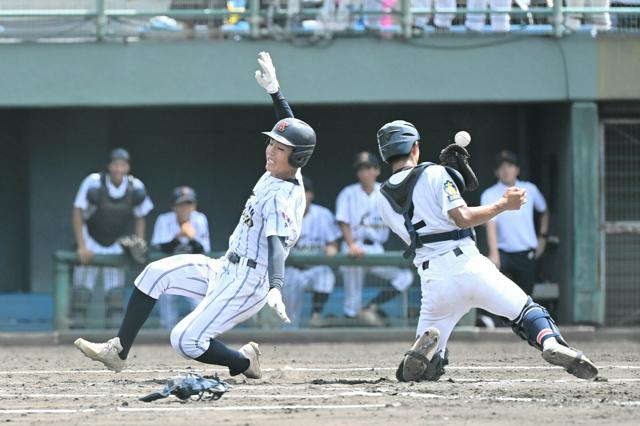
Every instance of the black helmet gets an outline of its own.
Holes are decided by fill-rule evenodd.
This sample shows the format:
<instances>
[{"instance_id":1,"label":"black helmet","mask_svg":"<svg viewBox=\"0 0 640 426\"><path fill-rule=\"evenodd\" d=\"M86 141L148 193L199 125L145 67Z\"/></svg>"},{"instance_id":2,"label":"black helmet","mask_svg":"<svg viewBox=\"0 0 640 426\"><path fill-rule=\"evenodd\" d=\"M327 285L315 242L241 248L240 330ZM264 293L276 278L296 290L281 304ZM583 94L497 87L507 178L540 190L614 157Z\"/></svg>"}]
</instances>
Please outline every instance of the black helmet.
<instances>
[{"instance_id":1,"label":"black helmet","mask_svg":"<svg viewBox=\"0 0 640 426\"><path fill-rule=\"evenodd\" d=\"M306 123L301 120L294 118L286 118L277 122L271 131L261 133L278 142L294 148L289 158L289 164L295 168L303 167L307 164L313 152L316 141L316 135L313 129Z\"/></svg>"},{"instance_id":2,"label":"black helmet","mask_svg":"<svg viewBox=\"0 0 640 426\"><path fill-rule=\"evenodd\" d=\"M407 121L401 120L396 120L382 126L377 133L377 138L380 154L383 160L388 163L390 158L400 155L408 155L416 142L420 140L420 136L415 126Z\"/></svg>"}]
</instances>

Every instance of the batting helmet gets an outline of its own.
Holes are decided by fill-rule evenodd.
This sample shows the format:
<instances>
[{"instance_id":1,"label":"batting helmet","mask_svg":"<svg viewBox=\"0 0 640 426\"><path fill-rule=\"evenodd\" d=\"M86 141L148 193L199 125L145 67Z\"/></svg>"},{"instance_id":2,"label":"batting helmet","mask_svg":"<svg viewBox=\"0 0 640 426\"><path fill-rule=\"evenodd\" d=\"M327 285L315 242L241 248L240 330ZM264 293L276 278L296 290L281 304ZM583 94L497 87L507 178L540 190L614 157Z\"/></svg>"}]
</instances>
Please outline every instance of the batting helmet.
<instances>
[{"instance_id":1,"label":"batting helmet","mask_svg":"<svg viewBox=\"0 0 640 426\"><path fill-rule=\"evenodd\" d=\"M390 158L400 155L408 155L415 143L420 140L420 136L415 126L407 121L401 120L396 120L382 126L377 133L377 138L380 154L383 160L388 163Z\"/></svg>"},{"instance_id":2,"label":"batting helmet","mask_svg":"<svg viewBox=\"0 0 640 426\"><path fill-rule=\"evenodd\" d=\"M313 129L306 123L301 120L294 118L286 118L277 122L271 131L261 133L278 142L294 148L289 158L289 164L294 167L304 167L308 162L314 150L316 142L316 135Z\"/></svg>"}]
</instances>

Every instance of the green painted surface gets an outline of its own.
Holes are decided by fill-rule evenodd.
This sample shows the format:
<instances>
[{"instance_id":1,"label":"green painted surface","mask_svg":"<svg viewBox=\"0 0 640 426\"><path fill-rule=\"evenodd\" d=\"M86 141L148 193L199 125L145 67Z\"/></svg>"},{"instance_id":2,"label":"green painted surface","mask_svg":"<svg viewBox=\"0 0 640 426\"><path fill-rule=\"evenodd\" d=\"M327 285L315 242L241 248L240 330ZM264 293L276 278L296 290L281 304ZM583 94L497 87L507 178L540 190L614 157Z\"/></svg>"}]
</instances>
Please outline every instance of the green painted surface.
<instances>
[{"instance_id":1,"label":"green painted surface","mask_svg":"<svg viewBox=\"0 0 640 426\"><path fill-rule=\"evenodd\" d=\"M628 100L640 100L640 39L636 37L615 37L603 37L598 39L598 99L609 100L623 99Z\"/></svg>"},{"instance_id":2,"label":"green painted surface","mask_svg":"<svg viewBox=\"0 0 640 426\"><path fill-rule=\"evenodd\" d=\"M263 104L268 102L253 77L259 50L269 50L275 60L280 81L291 100L300 103L406 103L559 101L569 99L593 99L597 94L597 47L595 39L582 35L570 36L560 40L543 37L491 35L468 37L442 35L413 41L378 40L366 38L336 40L328 47L296 47L289 43L270 41L177 41L169 42L58 44L21 44L0 46L0 74L0 106L115 106L144 105Z\"/></svg>"},{"instance_id":3,"label":"green painted surface","mask_svg":"<svg viewBox=\"0 0 640 426\"><path fill-rule=\"evenodd\" d=\"M573 103L571 110L571 143L573 179L573 244L574 248L573 265L573 321L579 323L602 323L604 319L604 307L603 292L598 278L599 216L599 150L598 111L596 103Z\"/></svg>"}]
</instances>

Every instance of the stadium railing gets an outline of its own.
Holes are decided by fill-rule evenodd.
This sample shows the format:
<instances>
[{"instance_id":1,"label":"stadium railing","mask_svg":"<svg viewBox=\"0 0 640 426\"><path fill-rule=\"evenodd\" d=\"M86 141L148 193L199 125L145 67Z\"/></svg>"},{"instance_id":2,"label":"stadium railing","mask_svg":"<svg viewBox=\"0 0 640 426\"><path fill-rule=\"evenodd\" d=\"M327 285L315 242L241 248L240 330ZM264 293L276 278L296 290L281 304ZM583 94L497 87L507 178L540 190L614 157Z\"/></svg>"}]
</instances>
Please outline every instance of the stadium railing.
<instances>
[{"instance_id":1,"label":"stadium railing","mask_svg":"<svg viewBox=\"0 0 640 426\"><path fill-rule=\"evenodd\" d=\"M258 0L231 0L225 3L200 1L218 7L193 9L194 1L186 1L182 9L179 1L159 0L55 0L48 2L49 7L43 7L41 1L29 0L0 0L0 40L9 41L48 39L92 39L102 40L122 38L162 38L172 34L183 36L183 23L192 31L191 36L195 37L200 32L211 36L213 28L221 37L282 38L305 36L327 39L340 35L347 36L374 34L390 37L416 38L431 34L471 34L492 33L490 26L485 25L481 31L471 31L465 28L463 21L466 14L475 13L486 15L493 13L508 13L512 18L513 24L508 34L539 34L559 37L571 32L564 25L566 14L581 14L586 17L606 13L612 17L612 28L606 32L640 33L640 0L614 0L612 7L566 7L558 0L550 7L545 0L543 6L484 9L469 9L460 6L454 9L412 8L410 0L398 0L393 8L382 10L351 9L340 17L323 9L321 0L278 1L272 0L263 4ZM449 30L443 30L429 25L416 27L414 17L447 12L455 15L454 24ZM376 17L384 14L390 18L384 25L366 25L362 17ZM576 31L594 35L603 31L593 24L582 24ZM333 25L337 19L344 19L343 25Z\"/></svg>"},{"instance_id":2,"label":"stadium railing","mask_svg":"<svg viewBox=\"0 0 640 426\"><path fill-rule=\"evenodd\" d=\"M371 325L361 321L341 323L343 294L342 275L338 268L342 266L390 266L405 267L414 272L414 280L410 288L381 307L388 317L383 318L387 326L408 326L416 323L420 304L420 288L419 279L412 264L402 257L402 252L391 251L378 255L370 255L357 259L341 254L329 257L323 255L291 254L287 260L287 267L307 267L317 265L326 265L332 268L336 277L336 286L325 308L325 315L330 319L324 326L364 326ZM93 317L89 316L87 324L75 324L70 316L73 285L72 280L73 268L77 263L76 252L60 249L54 253L54 277L53 284L54 306L54 328L59 331L71 328L104 328L104 321L94 312ZM146 266L133 263L127 255L94 255L89 266L109 266L121 268L126 271L126 285L131 291L133 279ZM392 290L389 283L371 275L366 275L363 293L363 303L368 300L379 291ZM275 328L282 325L268 309L262 309L261 316L267 316L259 321L249 322L244 326ZM310 308L310 297L306 297L302 319L298 325L302 327L307 326ZM165 257L160 253L155 252L149 254L149 262ZM104 312L104 305L102 300L92 302L98 307L94 311ZM156 314L155 323L152 319L150 327L161 328ZM102 289L102 281L98 280L95 291L99 294ZM222 256L222 251L208 254L214 258ZM185 305L182 309L191 309ZM188 310L181 313L186 314Z\"/></svg>"}]
</instances>

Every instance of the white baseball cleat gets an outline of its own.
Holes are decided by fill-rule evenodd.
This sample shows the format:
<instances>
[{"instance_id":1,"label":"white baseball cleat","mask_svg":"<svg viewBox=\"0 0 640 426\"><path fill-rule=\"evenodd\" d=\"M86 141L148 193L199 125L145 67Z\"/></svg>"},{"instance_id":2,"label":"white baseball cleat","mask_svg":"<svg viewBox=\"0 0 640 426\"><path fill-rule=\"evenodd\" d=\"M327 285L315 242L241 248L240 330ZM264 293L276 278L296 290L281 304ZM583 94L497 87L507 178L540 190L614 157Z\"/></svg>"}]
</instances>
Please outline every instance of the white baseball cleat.
<instances>
[{"instance_id":1,"label":"white baseball cleat","mask_svg":"<svg viewBox=\"0 0 640 426\"><path fill-rule=\"evenodd\" d=\"M439 344L440 334L438 328L430 327L415 342L410 350L406 353L403 361L402 374L404 381L419 381L424 374L431 360L437 352Z\"/></svg>"},{"instance_id":2,"label":"white baseball cleat","mask_svg":"<svg viewBox=\"0 0 640 426\"><path fill-rule=\"evenodd\" d=\"M595 364L591 361L581 352L571 348L561 345L555 345L552 347L542 351L542 357L551 364L563 367L567 372L579 378L589 380L594 379L598 374L598 370Z\"/></svg>"},{"instance_id":3,"label":"white baseball cleat","mask_svg":"<svg viewBox=\"0 0 640 426\"><path fill-rule=\"evenodd\" d=\"M239 349L239 352L243 354L250 362L249 367L242 373L245 377L253 379L259 379L262 377L262 373L260 363L260 359L261 353L258 344L254 342L250 342L245 345Z\"/></svg>"},{"instance_id":4,"label":"white baseball cleat","mask_svg":"<svg viewBox=\"0 0 640 426\"><path fill-rule=\"evenodd\" d=\"M104 343L93 343L81 338L77 339L74 344L84 355L91 359L102 363L106 368L115 372L119 372L126 368L126 360L120 359L119 354L123 349L119 337L115 337Z\"/></svg>"}]
</instances>

